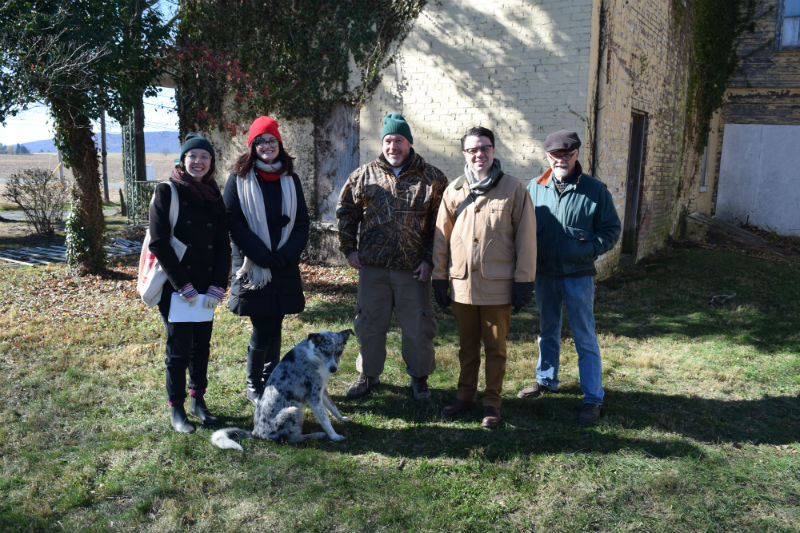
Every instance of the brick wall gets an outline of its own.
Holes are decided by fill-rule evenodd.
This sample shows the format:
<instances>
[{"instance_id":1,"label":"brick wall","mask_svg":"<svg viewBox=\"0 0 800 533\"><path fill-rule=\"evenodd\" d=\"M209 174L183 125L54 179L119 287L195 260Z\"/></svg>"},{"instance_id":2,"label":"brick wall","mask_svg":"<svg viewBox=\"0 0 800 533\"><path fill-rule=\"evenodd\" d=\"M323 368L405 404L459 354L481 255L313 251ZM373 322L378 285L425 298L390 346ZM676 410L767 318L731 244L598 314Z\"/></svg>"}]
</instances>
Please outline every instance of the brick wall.
<instances>
[{"instance_id":1,"label":"brick wall","mask_svg":"<svg viewBox=\"0 0 800 533\"><path fill-rule=\"evenodd\" d=\"M630 129L633 111L647 115L647 131L642 170L641 197L638 214L638 237L636 241L636 259L643 257L662 247L674 229L680 204L680 190L687 178L683 174L684 155L694 151L683 147L687 77L685 51L680 30L675 28L671 1L631 2L624 0L604 0L600 12L601 32L597 89L597 111L596 175L605 181L615 198L618 212L624 223Z\"/></svg>"},{"instance_id":2,"label":"brick wall","mask_svg":"<svg viewBox=\"0 0 800 533\"><path fill-rule=\"evenodd\" d=\"M741 60L740 67L729 84L729 88L734 89L750 88L787 89L800 87L800 69L797 64L800 59L800 50L778 50L774 44L780 0L762 0L758 8L753 32L745 32L739 40L737 51Z\"/></svg>"},{"instance_id":3,"label":"brick wall","mask_svg":"<svg viewBox=\"0 0 800 533\"><path fill-rule=\"evenodd\" d=\"M693 200L684 193L696 176L683 170L695 153L683 143L687 83L682 29L676 29L672 11L673 0L634 2L627 0L498 0L485 6L460 0L443 0L427 4L405 41L399 45L394 63L385 70L379 87L358 112L357 162L363 163L378 157L383 115L401 111L411 125L416 150L452 180L462 173L464 163L458 140L470 126L483 125L496 133L497 153L505 171L527 182L547 168L541 144L548 133L563 128L577 131L584 142L580 157L583 167L605 182L612 193L620 218L624 218L631 112L646 113L648 120L636 255L635 260L659 249L674 230L679 213ZM280 124L288 151L297 157L297 165L311 209L320 208L321 219L329 218L338 175L320 181L321 165L313 158L320 153L311 123ZM598 263L602 275L614 270L619 260L619 245Z\"/></svg>"},{"instance_id":4,"label":"brick wall","mask_svg":"<svg viewBox=\"0 0 800 533\"><path fill-rule=\"evenodd\" d=\"M592 0L536 1L502 0L485 4L455 0L429 3L419 17L412 31L400 47L394 64L384 72L381 85L360 113L361 163L375 158L380 152L380 133L384 114L396 111L403 113L412 128L415 150L453 180L462 173L464 161L460 151L459 139L470 126L481 125L495 131L498 156L505 171L526 181L542 172L545 164L541 143L549 132L564 128L585 134Z\"/></svg>"},{"instance_id":5,"label":"brick wall","mask_svg":"<svg viewBox=\"0 0 800 533\"><path fill-rule=\"evenodd\" d=\"M506 171L526 181L546 169L541 143L549 132L564 128L576 130L584 142L580 162L610 187L620 218L624 218L631 112L638 111L648 115L648 134L644 168L637 259L661 248L675 225L684 153L682 143L685 115L686 71L680 32L674 31L672 1L634 2L623 0L520 1L504 0L477 8L464 1L452 0L428 4L405 42L399 48L396 62L385 72L381 86L360 112L361 162L374 158L380 151L381 118L392 110L402 112L411 125L417 151L453 179L462 173L463 164L458 139L469 126L480 124L496 132L498 155ZM619 246L600 261L600 271L610 271L617 265Z\"/></svg>"}]
</instances>

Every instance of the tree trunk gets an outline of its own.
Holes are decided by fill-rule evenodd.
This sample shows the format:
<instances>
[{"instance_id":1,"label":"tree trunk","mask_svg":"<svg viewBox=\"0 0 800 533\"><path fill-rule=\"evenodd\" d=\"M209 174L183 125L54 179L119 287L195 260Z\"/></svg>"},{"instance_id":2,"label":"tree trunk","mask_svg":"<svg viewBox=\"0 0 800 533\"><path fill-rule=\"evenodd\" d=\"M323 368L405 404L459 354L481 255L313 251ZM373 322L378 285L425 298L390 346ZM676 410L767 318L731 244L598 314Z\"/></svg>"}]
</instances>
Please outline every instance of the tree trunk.
<instances>
[{"instance_id":1,"label":"tree trunk","mask_svg":"<svg viewBox=\"0 0 800 533\"><path fill-rule=\"evenodd\" d=\"M316 198L307 198L310 210L317 215L318 221L336 223L335 213L338 196L350 173L359 166L359 129L357 108L349 103L339 102L332 105L326 119L320 124L315 126L314 134L315 148L316 183L315 188Z\"/></svg>"},{"instance_id":2,"label":"tree trunk","mask_svg":"<svg viewBox=\"0 0 800 533\"><path fill-rule=\"evenodd\" d=\"M92 136L91 124L89 118L79 111L80 105L70 105L70 99L51 102L56 124L56 141L61 149L65 163L72 169L74 178L71 213L66 225L67 241L67 264L81 275L101 273L105 266L105 253L103 247L103 237L105 226L102 208L99 167L96 145Z\"/></svg>"}]
</instances>

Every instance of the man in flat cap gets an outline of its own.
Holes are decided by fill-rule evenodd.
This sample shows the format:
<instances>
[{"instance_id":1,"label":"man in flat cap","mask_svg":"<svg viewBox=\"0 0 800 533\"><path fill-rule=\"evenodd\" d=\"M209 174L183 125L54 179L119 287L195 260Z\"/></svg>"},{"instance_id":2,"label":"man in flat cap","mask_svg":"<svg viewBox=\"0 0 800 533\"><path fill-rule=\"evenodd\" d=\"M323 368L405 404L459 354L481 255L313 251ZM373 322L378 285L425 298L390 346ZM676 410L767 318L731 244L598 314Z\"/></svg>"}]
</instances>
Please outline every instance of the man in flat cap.
<instances>
[{"instance_id":1,"label":"man in flat cap","mask_svg":"<svg viewBox=\"0 0 800 533\"><path fill-rule=\"evenodd\" d=\"M427 379L435 367L433 339L438 331L431 302L431 281L433 244L436 216L448 180L440 170L427 163L412 148L413 139L409 125L400 113L392 113L383 118L382 153L376 160L361 166L350 174L339 196L336 213L338 224L340 247L350 266L359 270L357 309L354 328L360 343L360 351L356 361L359 376L346 392L349 398L363 397L378 384L386 358L386 336L394 310L402 333L402 354L411 382L412 396L419 401L430 397Z\"/></svg>"},{"instance_id":2,"label":"man in flat cap","mask_svg":"<svg viewBox=\"0 0 800 533\"><path fill-rule=\"evenodd\" d=\"M557 389L563 307L565 307L576 347L581 390L584 395L584 404L578 419L581 425L595 424L600 417L604 394L602 383L601 356L597 342L593 309L595 268L594 263L597 257L611 249L619 239L621 226L610 192L599 179L583 173L578 159L581 142L576 132L561 130L547 136L543 145L550 168L537 179L530 182L528 188L536 214L537 234L537 267L535 283L536 301L540 316L539 355L536 371L536 382L517 393L519 398L535 398Z\"/></svg>"}]
</instances>

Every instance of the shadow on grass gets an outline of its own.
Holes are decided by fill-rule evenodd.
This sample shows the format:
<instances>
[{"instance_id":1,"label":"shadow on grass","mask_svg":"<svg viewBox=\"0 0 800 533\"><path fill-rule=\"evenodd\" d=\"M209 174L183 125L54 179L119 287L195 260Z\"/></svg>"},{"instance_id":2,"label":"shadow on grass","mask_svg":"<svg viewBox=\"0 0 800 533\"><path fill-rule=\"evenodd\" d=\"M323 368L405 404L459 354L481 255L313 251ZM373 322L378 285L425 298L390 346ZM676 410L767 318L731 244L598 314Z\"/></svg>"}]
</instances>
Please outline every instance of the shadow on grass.
<instances>
[{"instance_id":1,"label":"shadow on grass","mask_svg":"<svg viewBox=\"0 0 800 533\"><path fill-rule=\"evenodd\" d=\"M688 296L677 288L664 287L665 297L654 300L650 297L626 293L624 289L613 291L599 286L595 311L598 335L608 334L642 340L650 338L671 337L695 339L722 339L733 344L751 347L761 353L768 354L781 352L800 353L800 299L772 297L758 298L744 294L736 296L729 304L715 306L708 304L708 297L714 292L709 290L700 295ZM356 295L354 286L345 293L340 290L330 295L328 300L314 302L297 318L314 329L329 329L329 324L352 323L356 313ZM512 317L508 342L524 340L535 342L538 329L539 317L535 302L531 303ZM434 306L439 329L438 339L444 338L449 342L457 342L457 330L452 313L441 311ZM568 320L563 318L562 339L572 338ZM667 294L676 294L672 300Z\"/></svg>"},{"instance_id":2,"label":"shadow on grass","mask_svg":"<svg viewBox=\"0 0 800 533\"><path fill-rule=\"evenodd\" d=\"M31 235L9 236L0 236L0 249L13 249L33 247L43 247L64 245L65 241L64 235L55 234L53 235Z\"/></svg>"},{"instance_id":3,"label":"shadow on grass","mask_svg":"<svg viewBox=\"0 0 800 533\"><path fill-rule=\"evenodd\" d=\"M340 289L329 293L328 299L321 301L317 301L310 305L308 302L304 311L296 316L298 320L311 326L310 332L313 329L331 329L327 324L345 322L352 323L356 313L356 286L353 284L353 289L345 292ZM308 288L308 284L304 284L304 289L307 295L311 294ZM317 286L317 291L320 291L319 284L313 284ZM315 296L321 292L315 292Z\"/></svg>"},{"instance_id":4,"label":"shadow on grass","mask_svg":"<svg viewBox=\"0 0 800 533\"><path fill-rule=\"evenodd\" d=\"M636 392L608 391L603 416L598 426L586 429L577 424L577 417L582 404L579 391L566 389L534 400L506 399L501 410L505 424L499 430L489 431L480 427L481 411L480 405L471 413L456 419L443 418L440 409L454 398L454 390L434 390L431 402L417 402L410 398L408 387L383 384L363 401L333 397L340 411L352 419L349 424L334 423L338 431L347 437L342 446L330 443L342 451L353 453L379 452L384 455L402 457L442 457L465 458L479 453L482 457L495 460L506 460L518 455L566 453L576 452L613 453L628 449L656 458L704 455L701 443L743 445L767 444L774 445L794 443L800 431L800 399L793 397L767 397L755 400L720 400ZM397 428L377 427L367 421L379 417L381 425L399 420ZM318 423L307 415L305 431L318 431Z\"/></svg>"},{"instance_id":5,"label":"shadow on grass","mask_svg":"<svg viewBox=\"0 0 800 533\"><path fill-rule=\"evenodd\" d=\"M724 338L732 343L752 347L765 354L786 350L800 353L800 288L795 281L800 271L800 262L793 258L777 260L774 256L758 257L727 248L705 249L683 244L644 261L597 283L595 309L598 331L640 339L666 336L696 338Z\"/></svg>"}]
</instances>

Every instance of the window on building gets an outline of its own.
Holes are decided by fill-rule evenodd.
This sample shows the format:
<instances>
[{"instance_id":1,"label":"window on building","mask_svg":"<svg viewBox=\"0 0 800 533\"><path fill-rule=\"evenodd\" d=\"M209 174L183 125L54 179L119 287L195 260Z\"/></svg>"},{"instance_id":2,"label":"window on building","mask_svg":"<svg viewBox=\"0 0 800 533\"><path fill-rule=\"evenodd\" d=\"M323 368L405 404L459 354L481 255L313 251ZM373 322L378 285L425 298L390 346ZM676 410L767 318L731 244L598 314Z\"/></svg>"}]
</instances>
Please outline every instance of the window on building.
<instances>
[{"instance_id":1,"label":"window on building","mask_svg":"<svg viewBox=\"0 0 800 533\"><path fill-rule=\"evenodd\" d=\"M782 10L778 22L778 48L800 48L800 0L782 0Z\"/></svg>"}]
</instances>

